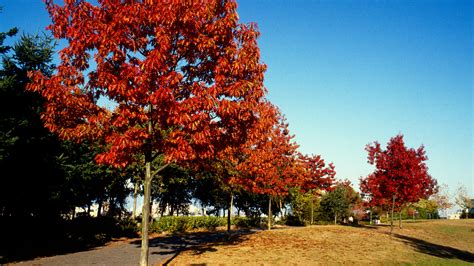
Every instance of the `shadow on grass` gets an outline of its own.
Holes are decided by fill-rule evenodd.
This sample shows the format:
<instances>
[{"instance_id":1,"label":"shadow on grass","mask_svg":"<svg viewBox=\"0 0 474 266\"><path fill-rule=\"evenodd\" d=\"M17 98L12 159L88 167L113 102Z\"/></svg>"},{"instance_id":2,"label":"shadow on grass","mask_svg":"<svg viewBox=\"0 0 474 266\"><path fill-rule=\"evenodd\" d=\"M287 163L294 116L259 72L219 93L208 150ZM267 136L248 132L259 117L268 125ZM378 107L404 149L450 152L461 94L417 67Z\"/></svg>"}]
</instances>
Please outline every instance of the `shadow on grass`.
<instances>
[{"instance_id":1,"label":"shadow on grass","mask_svg":"<svg viewBox=\"0 0 474 266\"><path fill-rule=\"evenodd\" d=\"M442 258L451 259L457 259L472 263L474 263L474 253L469 252L446 246L444 246L432 243L419 239L403 235L398 234L394 234L395 237L401 240L414 248L419 252L438 257Z\"/></svg>"},{"instance_id":2,"label":"shadow on grass","mask_svg":"<svg viewBox=\"0 0 474 266\"><path fill-rule=\"evenodd\" d=\"M30 260L40 257L45 257L72 253L91 250L97 247L103 246L114 238L123 237L135 237L138 235L131 231L125 231L120 229L115 219L106 217L93 218L89 217L81 217L71 221L58 220L54 221L42 221L33 219L13 220L4 219L0 221L0 265L8 263Z\"/></svg>"},{"instance_id":3,"label":"shadow on grass","mask_svg":"<svg viewBox=\"0 0 474 266\"><path fill-rule=\"evenodd\" d=\"M390 226L390 225L381 224L377 225L373 225L361 223L357 223L352 224L348 224L345 226L348 226L353 227L366 229L375 230L385 227Z\"/></svg>"},{"instance_id":4,"label":"shadow on grass","mask_svg":"<svg viewBox=\"0 0 474 266\"><path fill-rule=\"evenodd\" d=\"M194 256L208 252L215 252L218 246L227 246L236 245L248 239L248 235L255 233L258 230L240 229L232 232L230 235L226 232L200 232L186 233L151 239L150 238L149 247L158 247L160 251L154 251L150 254L163 255L168 255L173 254L173 256L166 260L162 265L167 265L182 252L185 251L190 250ZM138 240L131 243L140 247L142 242Z\"/></svg>"}]
</instances>

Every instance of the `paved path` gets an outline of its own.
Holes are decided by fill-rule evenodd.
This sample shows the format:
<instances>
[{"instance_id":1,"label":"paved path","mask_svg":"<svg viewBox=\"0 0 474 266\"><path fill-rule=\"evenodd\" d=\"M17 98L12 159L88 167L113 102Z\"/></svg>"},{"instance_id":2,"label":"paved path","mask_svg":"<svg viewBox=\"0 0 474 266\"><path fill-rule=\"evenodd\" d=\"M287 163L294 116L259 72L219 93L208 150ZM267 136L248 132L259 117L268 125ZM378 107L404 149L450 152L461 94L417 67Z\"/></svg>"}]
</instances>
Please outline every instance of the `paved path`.
<instances>
[{"instance_id":1,"label":"paved path","mask_svg":"<svg viewBox=\"0 0 474 266\"><path fill-rule=\"evenodd\" d=\"M140 254L140 245L133 242L116 242L106 246L94 248L90 250L42 258L38 258L33 260L20 262L17 264L30 265L138 265ZM166 262L168 260L179 250L173 248L176 246L172 245L168 248L164 248L161 246L151 246L149 252L149 261L150 265L154 265Z\"/></svg>"},{"instance_id":2,"label":"paved path","mask_svg":"<svg viewBox=\"0 0 474 266\"><path fill-rule=\"evenodd\" d=\"M100 247L85 251L49 257L39 258L33 260L18 262L18 264L27 265L120 265L138 265L140 254L141 241L137 239L129 241L114 242L106 246ZM200 232L198 233L192 233L179 236L162 236L151 239L149 245L149 265L160 265L169 262L182 250L188 248L195 248L204 243L220 241L227 239L227 234L223 232ZM242 230L244 231L233 232L233 235L245 235L254 231Z\"/></svg>"}]
</instances>

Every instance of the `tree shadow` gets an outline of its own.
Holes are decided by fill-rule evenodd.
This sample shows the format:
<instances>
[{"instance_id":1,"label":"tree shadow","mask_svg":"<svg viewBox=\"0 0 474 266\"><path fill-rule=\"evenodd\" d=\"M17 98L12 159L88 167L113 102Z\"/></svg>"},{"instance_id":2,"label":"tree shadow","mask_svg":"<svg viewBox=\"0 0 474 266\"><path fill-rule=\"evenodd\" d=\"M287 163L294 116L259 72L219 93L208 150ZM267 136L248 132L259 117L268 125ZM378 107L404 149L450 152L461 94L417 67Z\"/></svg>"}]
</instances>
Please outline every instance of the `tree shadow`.
<instances>
[{"instance_id":1,"label":"tree shadow","mask_svg":"<svg viewBox=\"0 0 474 266\"><path fill-rule=\"evenodd\" d=\"M354 223L352 224L346 224L346 226L348 226L358 228L368 229L373 230L377 230L386 226L387 225L380 225L382 224L377 225L373 225L360 223Z\"/></svg>"},{"instance_id":2,"label":"tree shadow","mask_svg":"<svg viewBox=\"0 0 474 266\"><path fill-rule=\"evenodd\" d=\"M457 259L472 263L474 263L474 253L446 246L444 246L432 243L419 239L399 234L394 234L394 238L395 237L414 248L418 251L432 256L449 259Z\"/></svg>"},{"instance_id":3,"label":"tree shadow","mask_svg":"<svg viewBox=\"0 0 474 266\"><path fill-rule=\"evenodd\" d=\"M105 245L109 242L122 237L129 238L138 236L133 232L127 232L123 231L116 226L116 220L107 217L93 218L88 217L83 219L77 219L73 221L43 221L31 219L25 219L21 220L13 219L7 222L4 218L0 223L0 265L15 262L30 260L40 257L47 257L92 250Z\"/></svg>"},{"instance_id":4,"label":"tree shadow","mask_svg":"<svg viewBox=\"0 0 474 266\"><path fill-rule=\"evenodd\" d=\"M254 233L258 230L240 229L231 232L231 234L224 232L199 232L185 233L150 239L149 243L149 247L158 247L159 251L152 251L151 254L162 255L168 255L172 254L174 255L161 264L163 265L167 265L183 251L191 251L191 254L196 255L202 254L208 252L215 252L218 246L227 246L236 245L248 239L249 235ZM142 241L138 240L131 243L140 247Z\"/></svg>"}]
</instances>

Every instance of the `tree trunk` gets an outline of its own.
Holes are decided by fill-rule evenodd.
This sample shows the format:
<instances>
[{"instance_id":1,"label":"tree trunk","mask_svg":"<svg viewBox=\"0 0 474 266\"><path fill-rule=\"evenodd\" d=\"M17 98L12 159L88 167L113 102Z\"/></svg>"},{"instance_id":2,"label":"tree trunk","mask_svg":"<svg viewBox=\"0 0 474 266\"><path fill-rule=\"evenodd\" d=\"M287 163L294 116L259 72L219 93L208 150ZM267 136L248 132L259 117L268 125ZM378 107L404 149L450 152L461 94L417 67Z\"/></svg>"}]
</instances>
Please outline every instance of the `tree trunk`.
<instances>
[{"instance_id":1,"label":"tree trunk","mask_svg":"<svg viewBox=\"0 0 474 266\"><path fill-rule=\"evenodd\" d=\"M269 197L268 213L268 222L267 227L268 225L268 230L271 230L271 220L272 216L271 203L271 194Z\"/></svg>"},{"instance_id":2,"label":"tree trunk","mask_svg":"<svg viewBox=\"0 0 474 266\"><path fill-rule=\"evenodd\" d=\"M399 214L399 229L402 229L402 212L400 209Z\"/></svg>"},{"instance_id":3,"label":"tree trunk","mask_svg":"<svg viewBox=\"0 0 474 266\"><path fill-rule=\"evenodd\" d=\"M283 214L283 207L282 200L280 197L279 201L280 215L284 217Z\"/></svg>"},{"instance_id":4,"label":"tree trunk","mask_svg":"<svg viewBox=\"0 0 474 266\"><path fill-rule=\"evenodd\" d=\"M395 202L396 196L394 195L393 194L392 203L390 223L391 223L390 235L392 235L393 227L393 218L394 212Z\"/></svg>"},{"instance_id":5,"label":"tree trunk","mask_svg":"<svg viewBox=\"0 0 474 266\"><path fill-rule=\"evenodd\" d=\"M311 213L310 217L311 215L311 220L310 224L312 225L314 220L314 213L313 215L314 211L314 208L313 195L311 195L311 200L310 205Z\"/></svg>"},{"instance_id":6,"label":"tree trunk","mask_svg":"<svg viewBox=\"0 0 474 266\"><path fill-rule=\"evenodd\" d=\"M337 214L335 214L334 217L334 225L337 225Z\"/></svg>"},{"instance_id":7,"label":"tree trunk","mask_svg":"<svg viewBox=\"0 0 474 266\"><path fill-rule=\"evenodd\" d=\"M133 198L133 203L132 218L136 218L137 199L138 192L139 186L138 179L135 184Z\"/></svg>"},{"instance_id":8,"label":"tree trunk","mask_svg":"<svg viewBox=\"0 0 474 266\"><path fill-rule=\"evenodd\" d=\"M148 266L148 256L149 242L148 235L149 223L150 209L151 187L151 158L150 154L146 154L146 163L145 165L146 171L144 183L144 195L142 211L142 238L140 258L140 266Z\"/></svg>"},{"instance_id":9,"label":"tree trunk","mask_svg":"<svg viewBox=\"0 0 474 266\"><path fill-rule=\"evenodd\" d=\"M227 222L227 231L230 235L231 227L231 218L232 214L233 198L233 194L231 191L230 198L230 204L228 209Z\"/></svg>"},{"instance_id":10,"label":"tree trunk","mask_svg":"<svg viewBox=\"0 0 474 266\"><path fill-rule=\"evenodd\" d=\"M372 209L370 209L370 225L372 225Z\"/></svg>"}]
</instances>

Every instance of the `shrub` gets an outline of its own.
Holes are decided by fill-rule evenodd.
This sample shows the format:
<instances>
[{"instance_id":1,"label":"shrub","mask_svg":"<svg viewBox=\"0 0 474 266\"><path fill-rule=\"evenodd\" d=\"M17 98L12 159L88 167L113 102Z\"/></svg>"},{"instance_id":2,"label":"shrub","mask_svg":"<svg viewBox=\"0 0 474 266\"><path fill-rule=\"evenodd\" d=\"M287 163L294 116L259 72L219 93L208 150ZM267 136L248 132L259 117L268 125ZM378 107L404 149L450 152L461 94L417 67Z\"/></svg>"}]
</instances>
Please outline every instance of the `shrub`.
<instances>
[{"instance_id":1,"label":"shrub","mask_svg":"<svg viewBox=\"0 0 474 266\"><path fill-rule=\"evenodd\" d=\"M203 229L214 230L218 227L225 226L227 225L227 217L203 216L198 216L194 217L190 216L163 216L157 220L152 223L150 230L152 232L165 232L176 233L199 229ZM231 224L240 227L255 227L260 225L260 219L257 217L242 217L238 216L232 218Z\"/></svg>"},{"instance_id":2,"label":"shrub","mask_svg":"<svg viewBox=\"0 0 474 266\"><path fill-rule=\"evenodd\" d=\"M285 224L291 226L305 226L306 224L305 220L304 220L297 216L291 215L289 215L285 217Z\"/></svg>"},{"instance_id":3,"label":"shrub","mask_svg":"<svg viewBox=\"0 0 474 266\"><path fill-rule=\"evenodd\" d=\"M260 220L262 220L258 217L247 217L237 216L233 218L232 223L232 224L237 226L240 227L244 227L248 228L249 227L256 227L260 226Z\"/></svg>"},{"instance_id":4,"label":"shrub","mask_svg":"<svg viewBox=\"0 0 474 266\"><path fill-rule=\"evenodd\" d=\"M217 227L226 225L228 219L223 217L205 216L194 217L184 216L163 216L153 223L151 227L151 232L169 232L171 233L184 232L197 229L204 228L211 230L215 230Z\"/></svg>"}]
</instances>

